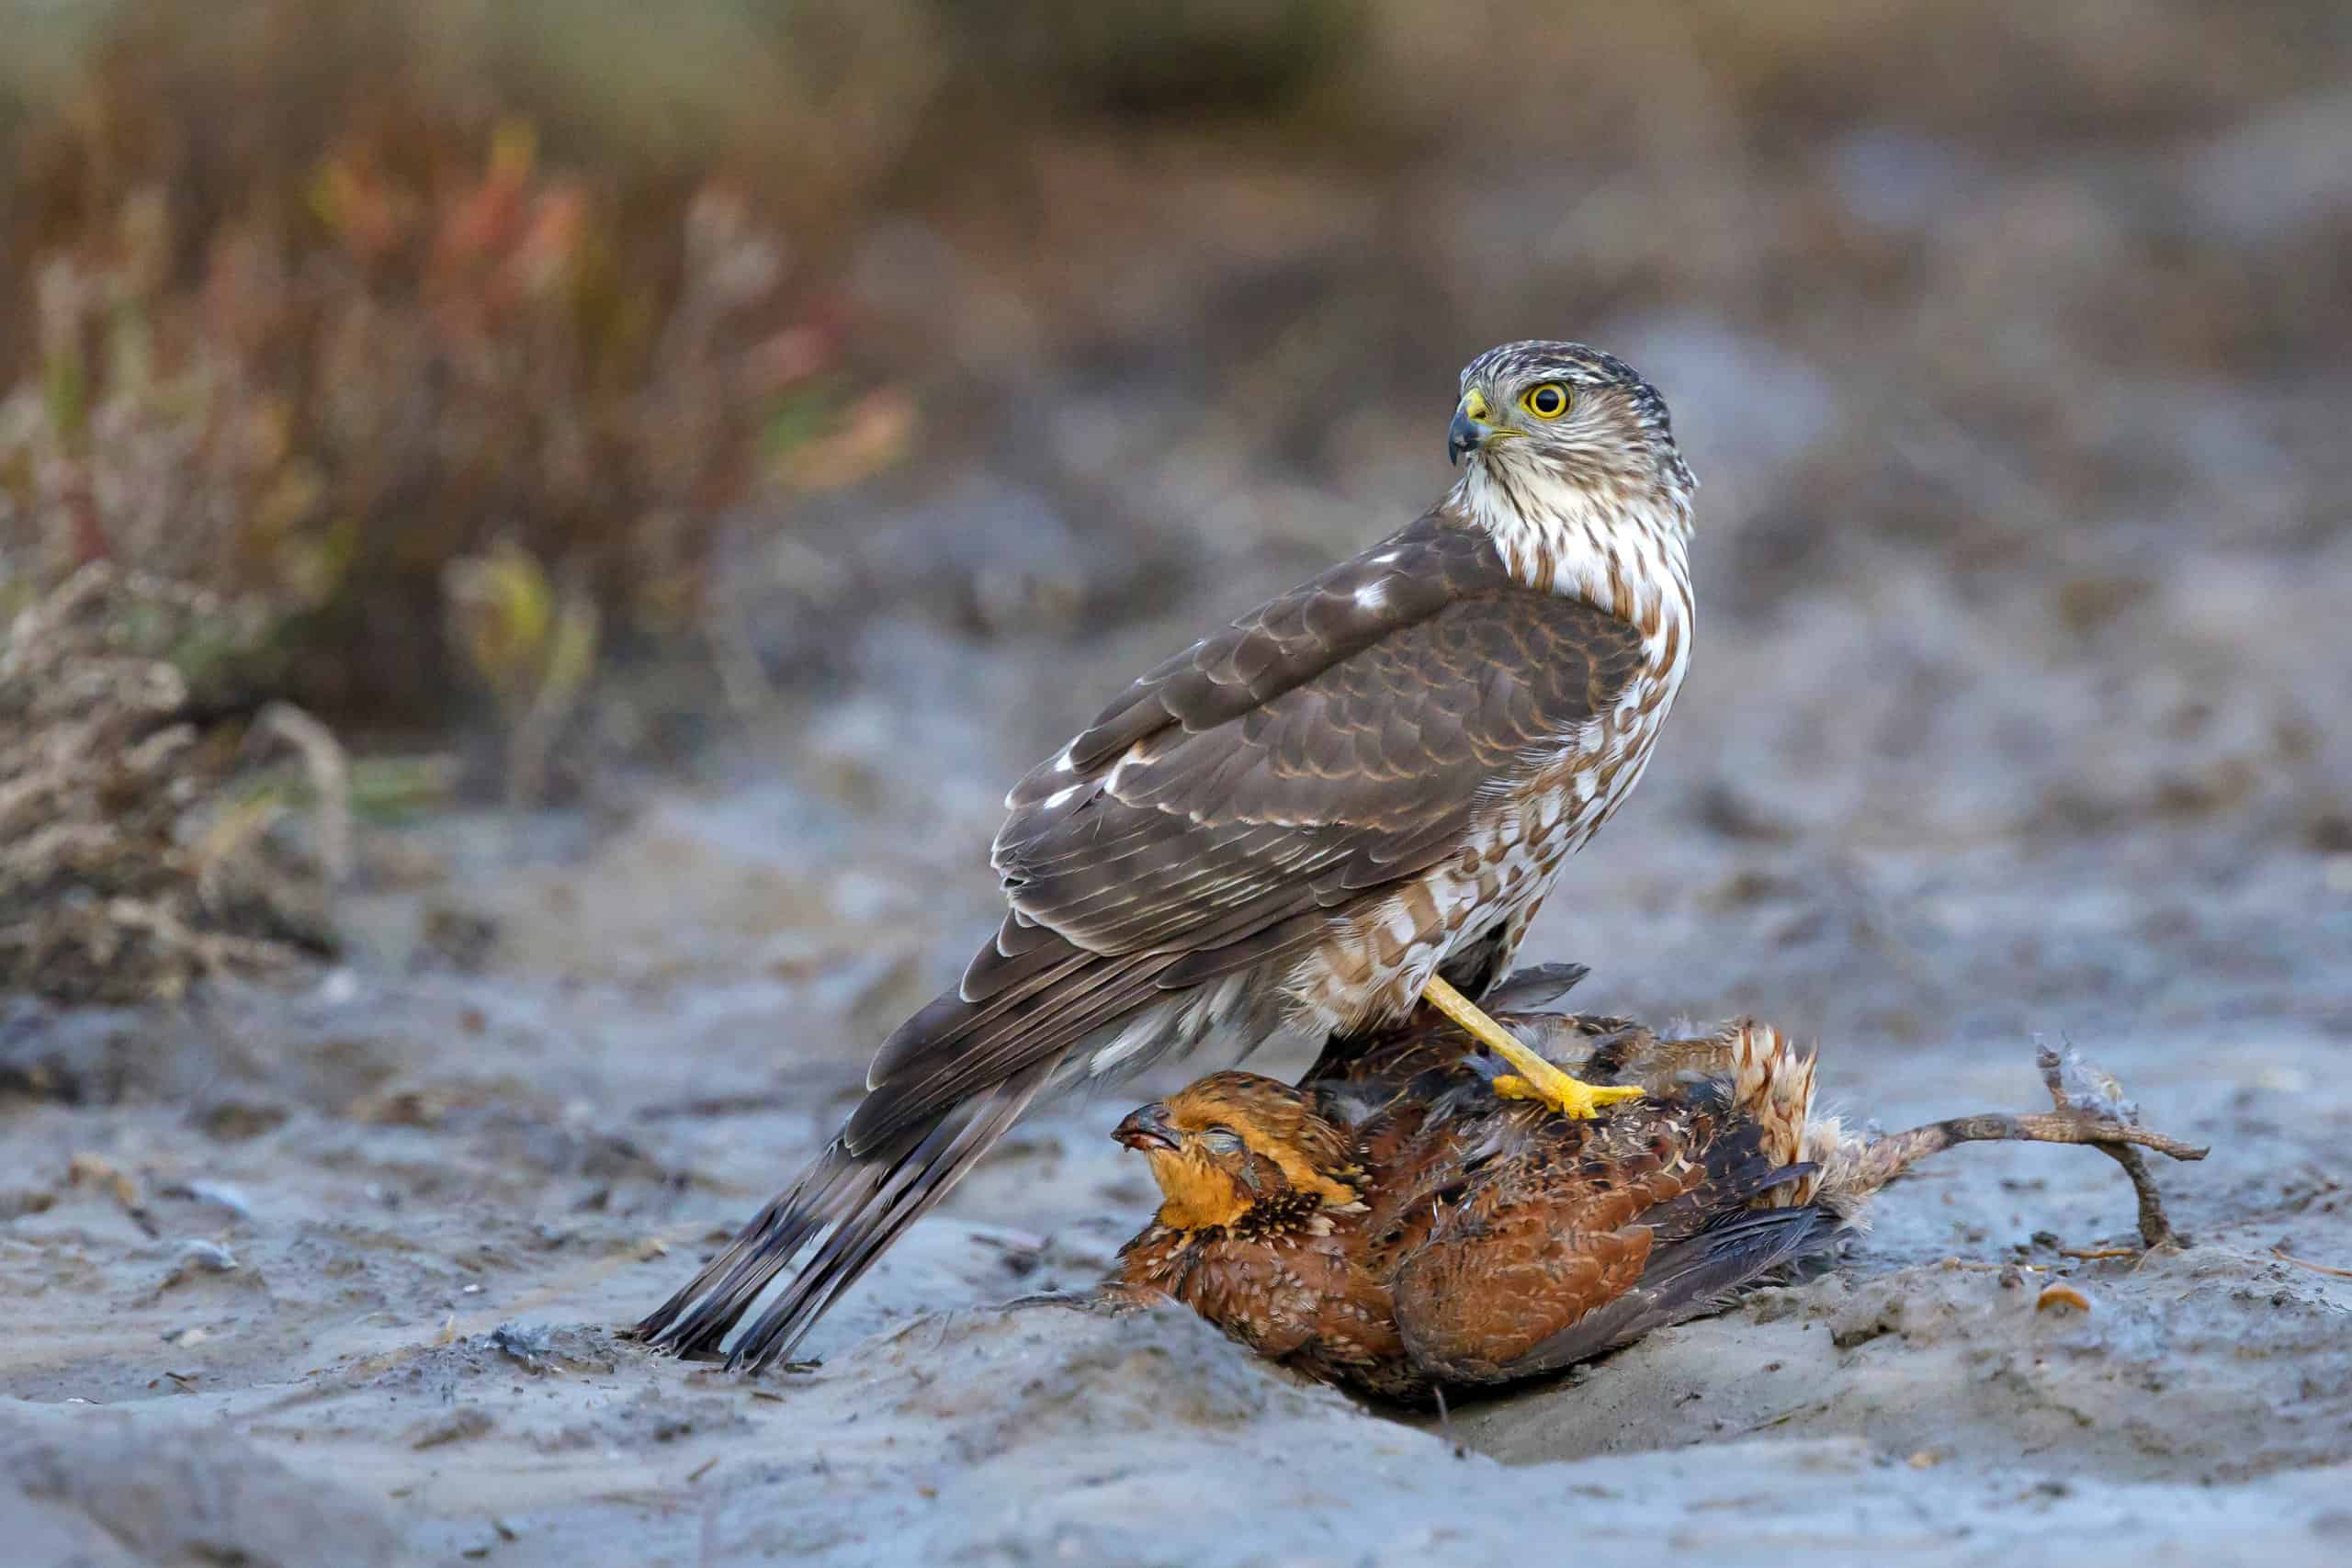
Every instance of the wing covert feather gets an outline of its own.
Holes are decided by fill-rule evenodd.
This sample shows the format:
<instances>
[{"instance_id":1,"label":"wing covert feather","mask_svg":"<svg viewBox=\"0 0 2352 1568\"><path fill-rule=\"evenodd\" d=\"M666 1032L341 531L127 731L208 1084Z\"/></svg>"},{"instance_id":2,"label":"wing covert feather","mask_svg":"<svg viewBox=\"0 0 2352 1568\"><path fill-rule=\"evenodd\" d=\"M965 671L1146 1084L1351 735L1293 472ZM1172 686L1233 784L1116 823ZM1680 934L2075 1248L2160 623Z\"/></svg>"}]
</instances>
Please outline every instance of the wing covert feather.
<instances>
[{"instance_id":1,"label":"wing covert feather","mask_svg":"<svg viewBox=\"0 0 2352 1568\"><path fill-rule=\"evenodd\" d=\"M1432 515L1171 660L1136 682L1061 754L1017 786L993 858L1018 919L1098 954L1199 951L1210 927L1227 944L1419 870L1460 844L1483 801L1611 708L1637 671L1642 645L1635 628L1584 603L1519 586L1484 536ZM997 964L986 949L965 981L967 999L987 994Z\"/></svg>"}]
</instances>

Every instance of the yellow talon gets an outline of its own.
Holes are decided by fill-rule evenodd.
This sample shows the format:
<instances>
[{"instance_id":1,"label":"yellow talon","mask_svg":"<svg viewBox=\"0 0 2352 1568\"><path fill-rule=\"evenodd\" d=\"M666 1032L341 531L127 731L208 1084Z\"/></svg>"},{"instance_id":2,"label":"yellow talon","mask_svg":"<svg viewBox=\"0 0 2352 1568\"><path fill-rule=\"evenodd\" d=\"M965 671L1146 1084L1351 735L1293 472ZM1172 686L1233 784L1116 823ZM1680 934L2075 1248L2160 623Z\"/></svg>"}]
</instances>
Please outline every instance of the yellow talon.
<instances>
[{"instance_id":1,"label":"yellow talon","mask_svg":"<svg viewBox=\"0 0 2352 1568\"><path fill-rule=\"evenodd\" d=\"M1498 1098L1541 1100L1561 1113L1578 1120L1594 1117L1601 1106L1641 1097L1641 1089L1628 1086L1599 1086L1586 1083L1546 1064L1552 1082L1541 1087L1518 1075L1498 1075L1489 1085Z\"/></svg>"},{"instance_id":2,"label":"yellow talon","mask_svg":"<svg viewBox=\"0 0 2352 1568\"><path fill-rule=\"evenodd\" d=\"M1422 996L1455 1023L1508 1061L1516 1073L1496 1077L1490 1087L1501 1098L1540 1100L1566 1116L1585 1120L1595 1116L1601 1106L1639 1098L1643 1090L1636 1087L1590 1085L1574 1077L1532 1051L1442 977L1432 975Z\"/></svg>"}]
</instances>

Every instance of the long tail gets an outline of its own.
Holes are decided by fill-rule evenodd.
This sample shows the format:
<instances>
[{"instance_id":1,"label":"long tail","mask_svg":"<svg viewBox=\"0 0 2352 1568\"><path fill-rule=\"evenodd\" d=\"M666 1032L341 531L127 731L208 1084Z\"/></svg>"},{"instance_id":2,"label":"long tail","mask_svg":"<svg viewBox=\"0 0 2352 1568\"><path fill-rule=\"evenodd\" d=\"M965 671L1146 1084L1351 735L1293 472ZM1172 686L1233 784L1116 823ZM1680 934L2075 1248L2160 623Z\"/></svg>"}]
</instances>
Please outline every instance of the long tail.
<instances>
[{"instance_id":1,"label":"long tail","mask_svg":"<svg viewBox=\"0 0 2352 1568\"><path fill-rule=\"evenodd\" d=\"M730 1366L755 1369L783 1356L916 1220L940 1201L1036 1098L1073 1047L1160 995L1154 982L1171 954L1097 955L1033 928L1016 931L1011 945L985 949L963 985L919 1010L885 1042L869 1074L869 1091L831 1145L684 1289L637 1325L641 1338L684 1354L716 1354L741 1318L782 1272L813 1245L808 1263L727 1354Z\"/></svg>"},{"instance_id":2,"label":"long tail","mask_svg":"<svg viewBox=\"0 0 2352 1568\"><path fill-rule=\"evenodd\" d=\"M817 1249L775 1303L747 1330L727 1357L729 1367L756 1370L790 1352L804 1335L909 1226L941 1201L1027 1107L1046 1080L1049 1065L1040 1064L967 1102L888 1153L855 1156L838 1138L685 1286L637 1325L640 1338L683 1354L715 1354L748 1310L813 1241Z\"/></svg>"}]
</instances>

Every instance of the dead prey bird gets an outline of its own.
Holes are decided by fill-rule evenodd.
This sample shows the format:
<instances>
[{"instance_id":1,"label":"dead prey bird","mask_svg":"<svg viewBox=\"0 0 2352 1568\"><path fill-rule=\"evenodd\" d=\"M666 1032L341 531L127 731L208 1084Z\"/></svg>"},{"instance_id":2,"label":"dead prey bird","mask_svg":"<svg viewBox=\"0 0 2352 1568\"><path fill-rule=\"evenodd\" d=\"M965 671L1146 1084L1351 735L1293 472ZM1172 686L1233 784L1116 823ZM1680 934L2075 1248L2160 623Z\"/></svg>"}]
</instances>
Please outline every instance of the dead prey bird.
<instances>
[{"instance_id":1,"label":"dead prey bird","mask_svg":"<svg viewBox=\"0 0 2352 1568\"><path fill-rule=\"evenodd\" d=\"M686 1353L718 1352L775 1278L807 1252L807 1262L729 1349L734 1364L757 1366L785 1353L910 1224L940 1200L1042 1092L1126 1073L1212 1041L1237 1058L1274 1038L1357 1038L1400 1022L1426 998L1510 1065L1480 1091L1525 1098L1576 1118L1634 1092L1576 1080L1487 1019L1476 999L1503 972L1569 856L1601 827L1640 779L1690 659L1693 611L1687 557L1695 485L1657 392L1619 358L1573 343L1526 341L1482 354L1462 372L1445 440L1463 478L1419 520L1199 640L1137 680L1012 790L991 857L1010 908L956 987L897 1028L871 1064L866 1093L830 1147L694 1279L639 1326L643 1337Z\"/></svg>"},{"instance_id":2,"label":"dead prey bird","mask_svg":"<svg viewBox=\"0 0 2352 1568\"><path fill-rule=\"evenodd\" d=\"M2143 1232L2168 1235L2135 1149L2195 1160L2206 1152L2141 1128L2078 1058L2042 1053L2053 1111L1962 1117L1886 1136L1862 1136L1814 1111L1815 1064L1769 1026L1744 1020L1705 1037L1665 1040L1625 1021L1541 1012L1506 1016L1506 1023L1591 1081L1638 1086L1644 1097L1598 1120L1571 1120L1497 1100L1486 1081L1501 1066L1458 1026L1426 1011L1348 1062L1326 1064L1296 1089L1250 1073L1219 1072L1125 1118L1114 1135L1147 1156L1163 1200L1152 1224L1127 1244L1096 1302L1115 1306L1174 1298L1258 1352L1325 1381L1400 1401L1542 1376L1716 1308L1860 1229L1875 1192L1919 1158L1961 1143L1991 1139L2094 1144L2125 1156L2143 1194Z\"/></svg>"}]
</instances>

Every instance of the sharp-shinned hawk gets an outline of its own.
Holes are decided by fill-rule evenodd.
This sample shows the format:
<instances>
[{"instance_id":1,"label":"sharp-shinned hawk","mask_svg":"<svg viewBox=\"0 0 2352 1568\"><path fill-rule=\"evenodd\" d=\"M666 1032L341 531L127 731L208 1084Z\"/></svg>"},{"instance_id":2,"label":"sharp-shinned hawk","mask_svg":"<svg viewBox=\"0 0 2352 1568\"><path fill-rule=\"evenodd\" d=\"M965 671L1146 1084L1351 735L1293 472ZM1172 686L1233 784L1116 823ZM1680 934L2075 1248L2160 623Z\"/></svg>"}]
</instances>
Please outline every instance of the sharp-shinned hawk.
<instances>
[{"instance_id":1,"label":"sharp-shinned hawk","mask_svg":"<svg viewBox=\"0 0 2352 1568\"><path fill-rule=\"evenodd\" d=\"M1236 1059L1278 1035L1317 1041L1396 1024L1425 997L1512 1062L1496 1087L1580 1116L1634 1091L1584 1086L1523 1048L1471 1001L1503 973L1567 857L1599 829L1637 782L1688 666L1693 615L1686 556L1694 486L1658 394L1620 359L1572 343L1524 342L1492 349L1464 368L1446 445L1465 472L1440 503L1402 530L1206 637L1136 681L1085 729L1014 787L992 855L1010 909L957 985L894 1031L873 1061L866 1095L829 1148L690 1283L639 1326L656 1344L714 1352L777 1273L814 1242L816 1253L732 1350L734 1362L757 1366L789 1349L811 1324L1046 1091L1127 1071L1211 1040Z\"/></svg>"}]
</instances>

